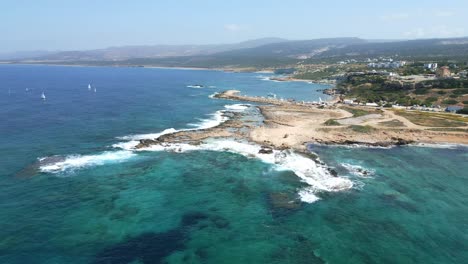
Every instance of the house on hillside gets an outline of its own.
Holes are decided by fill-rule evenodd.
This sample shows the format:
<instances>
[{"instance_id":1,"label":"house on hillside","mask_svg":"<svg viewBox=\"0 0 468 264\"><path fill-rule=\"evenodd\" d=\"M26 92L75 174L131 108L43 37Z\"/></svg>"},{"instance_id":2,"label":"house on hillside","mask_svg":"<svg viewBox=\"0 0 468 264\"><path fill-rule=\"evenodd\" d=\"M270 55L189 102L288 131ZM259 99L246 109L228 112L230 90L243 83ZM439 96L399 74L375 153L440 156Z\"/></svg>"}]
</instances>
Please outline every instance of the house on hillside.
<instances>
[{"instance_id":1,"label":"house on hillside","mask_svg":"<svg viewBox=\"0 0 468 264\"><path fill-rule=\"evenodd\" d=\"M437 63L426 63L428 64L424 64L424 68L431 70L433 70L437 69L438 65Z\"/></svg>"},{"instance_id":2,"label":"house on hillside","mask_svg":"<svg viewBox=\"0 0 468 264\"><path fill-rule=\"evenodd\" d=\"M440 67L436 72L437 77L440 78L446 78L451 76L451 72L449 68L450 67L444 66L442 67Z\"/></svg>"},{"instance_id":3,"label":"house on hillside","mask_svg":"<svg viewBox=\"0 0 468 264\"><path fill-rule=\"evenodd\" d=\"M463 109L463 106L455 105L450 105L449 107L448 105L445 111L448 112L455 113L460 110Z\"/></svg>"}]
</instances>

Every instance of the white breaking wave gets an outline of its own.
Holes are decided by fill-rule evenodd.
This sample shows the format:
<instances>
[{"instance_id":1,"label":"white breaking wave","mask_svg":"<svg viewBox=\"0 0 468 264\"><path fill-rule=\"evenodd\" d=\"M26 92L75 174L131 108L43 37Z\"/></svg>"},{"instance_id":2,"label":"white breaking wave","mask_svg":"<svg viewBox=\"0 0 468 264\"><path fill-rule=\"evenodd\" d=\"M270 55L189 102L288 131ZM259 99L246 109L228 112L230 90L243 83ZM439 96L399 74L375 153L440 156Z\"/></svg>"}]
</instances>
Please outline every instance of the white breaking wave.
<instances>
[{"instance_id":1,"label":"white breaking wave","mask_svg":"<svg viewBox=\"0 0 468 264\"><path fill-rule=\"evenodd\" d=\"M367 169L359 165L355 165L347 163L340 164L345 168L352 174L359 177L368 178L372 177L375 173L375 171L370 169Z\"/></svg>"},{"instance_id":2,"label":"white breaking wave","mask_svg":"<svg viewBox=\"0 0 468 264\"><path fill-rule=\"evenodd\" d=\"M220 110L218 111L217 111L213 114L210 115L213 117L206 119L198 119L201 121L198 123L191 123L187 125L197 128L195 129L206 129L210 128L215 127L229 119L228 117L224 116L224 110ZM185 130L189 130L191 129L187 129Z\"/></svg>"},{"instance_id":3,"label":"white breaking wave","mask_svg":"<svg viewBox=\"0 0 468 264\"><path fill-rule=\"evenodd\" d=\"M208 96L210 98L214 98L217 94L218 96L219 92L216 92Z\"/></svg>"},{"instance_id":4,"label":"white breaking wave","mask_svg":"<svg viewBox=\"0 0 468 264\"><path fill-rule=\"evenodd\" d=\"M251 106L247 104L233 104L231 105L225 105L225 110L221 110L214 112L216 113L211 114L211 118L205 119L200 119L200 123L192 123L187 125L194 127L192 128L182 129L178 130L173 128L170 128L158 133L142 134L132 135L120 137L116 138L122 140L126 140L128 141L116 143L112 145L112 147L132 151L139 144L139 140L148 139L156 139L163 135L175 133L181 131L187 131L212 128L217 126L230 119L223 114L228 110L232 112L241 112L249 108Z\"/></svg>"},{"instance_id":5,"label":"white breaking wave","mask_svg":"<svg viewBox=\"0 0 468 264\"><path fill-rule=\"evenodd\" d=\"M173 128L168 128L170 129L166 129L161 132L157 133L141 134L132 135L120 137L117 137L117 139L126 140L135 140L148 139L152 139L157 138L163 135L177 132L179 130L177 130Z\"/></svg>"},{"instance_id":6,"label":"white breaking wave","mask_svg":"<svg viewBox=\"0 0 468 264\"><path fill-rule=\"evenodd\" d=\"M109 151L94 155L71 155L60 161L41 166L39 168L41 172L56 173L78 169L91 166L102 165L110 163L116 163L125 161L137 155L130 151L123 150L121 151Z\"/></svg>"},{"instance_id":7,"label":"white breaking wave","mask_svg":"<svg viewBox=\"0 0 468 264\"><path fill-rule=\"evenodd\" d=\"M181 144L170 144L154 145L148 148L140 149L142 151L165 151L182 152L202 150L229 152L235 153L252 158L256 158L266 163L274 165L274 168L278 170L288 170L292 171L303 181L310 186L299 190L299 196L303 202L311 203L320 199L317 195L321 191L333 192L346 190L353 187L353 182L347 178L341 177L336 177L332 176L326 167L320 165L308 158L289 150L281 151L275 150L270 154L264 154L258 153L261 147L257 145L244 142L241 142L230 139L217 139L213 140L208 140L199 145Z\"/></svg>"},{"instance_id":8,"label":"white breaking wave","mask_svg":"<svg viewBox=\"0 0 468 264\"><path fill-rule=\"evenodd\" d=\"M255 158L269 164L272 164L276 170L287 170L292 171L303 181L309 186L299 190L298 194L303 202L310 203L314 202L320 199L318 195L321 192L334 192L346 190L353 187L353 182L347 178L343 177L335 177L331 175L327 168L304 156L289 150L275 150L270 154L262 154L258 151L262 148L258 145L238 141L231 139L215 139L207 140L197 145L178 143L164 143L150 146L150 147L137 150L133 148L143 139L156 139L162 135L174 133L178 131L186 131L214 127L229 119L223 115L227 110L232 111L244 111L251 106L243 104L225 105L225 110L220 110L213 114L212 118L201 120L201 123L195 124L198 128L178 130L171 128L158 133L123 136L118 139L125 140L112 146L122 150L114 151L109 151L94 155L71 155L62 160L39 167L42 172L57 173L86 167L118 162L123 162L137 156L136 151L166 151L181 152L207 150L212 151L230 152L239 154L251 158Z\"/></svg>"},{"instance_id":9,"label":"white breaking wave","mask_svg":"<svg viewBox=\"0 0 468 264\"><path fill-rule=\"evenodd\" d=\"M416 143L418 144L413 144L410 146L421 147L434 148L447 149L451 149L464 148L462 147L467 148L468 146L467 144L463 144L447 143Z\"/></svg>"}]
</instances>

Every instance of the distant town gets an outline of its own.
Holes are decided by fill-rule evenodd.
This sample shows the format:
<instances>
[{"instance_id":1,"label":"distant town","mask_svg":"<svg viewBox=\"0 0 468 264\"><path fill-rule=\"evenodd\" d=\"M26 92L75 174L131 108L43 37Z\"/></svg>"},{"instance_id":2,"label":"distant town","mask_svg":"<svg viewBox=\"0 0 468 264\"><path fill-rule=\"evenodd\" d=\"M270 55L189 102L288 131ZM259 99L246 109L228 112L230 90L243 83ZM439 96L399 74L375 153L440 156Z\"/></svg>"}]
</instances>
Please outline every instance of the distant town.
<instances>
[{"instance_id":1,"label":"distant town","mask_svg":"<svg viewBox=\"0 0 468 264\"><path fill-rule=\"evenodd\" d=\"M410 61L389 57L380 57L361 60L352 59L330 64L299 64L289 70L289 76L285 79L306 80L334 85L333 89L327 89L325 92L338 98L339 102L350 105L360 105L389 107L438 112L443 111L462 114L468 114L468 81L467 77L468 67L468 62L459 63L455 62L421 61ZM283 74L288 73L288 69L279 69L275 73Z\"/></svg>"}]
</instances>

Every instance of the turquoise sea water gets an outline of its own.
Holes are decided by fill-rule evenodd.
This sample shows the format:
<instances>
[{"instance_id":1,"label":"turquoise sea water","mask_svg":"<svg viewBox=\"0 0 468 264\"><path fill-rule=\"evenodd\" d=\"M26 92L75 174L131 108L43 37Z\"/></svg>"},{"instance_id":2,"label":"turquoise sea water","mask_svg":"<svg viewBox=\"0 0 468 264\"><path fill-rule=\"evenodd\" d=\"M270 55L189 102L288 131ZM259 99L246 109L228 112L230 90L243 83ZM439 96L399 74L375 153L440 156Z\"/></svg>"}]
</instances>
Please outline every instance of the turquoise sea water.
<instances>
[{"instance_id":1,"label":"turquoise sea water","mask_svg":"<svg viewBox=\"0 0 468 264\"><path fill-rule=\"evenodd\" d=\"M320 192L318 201L311 203L300 202L298 190L308 186L292 171L275 169L273 165L237 153L205 150L188 151L183 153L165 152L132 152L112 146L125 141L125 136L157 133L169 128L182 129L210 124L217 116L211 114L237 102L209 99L209 94L227 89L237 89L248 95L265 95L272 92L286 98L292 97L301 100L317 100L323 87L305 83L280 83L262 80L260 74L156 69L128 68L19 66L0 66L0 154L0 263L464 263L468 258L468 208L465 203L468 199L468 152L466 147L406 147L379 149L309 146L327 164L336 169L341 177L348 177L354 184L352 189L339 192ZM38 157L65 159L67 163L47 171L38 171ZM194 84L204 84L204 89L188 88ZM96 93L87 89L88 82L97 88ZM369 171L368 175L359 174L359 167ZM43 89L47 97L45 101L39 100Z\"/></svg>"}]
</instances>

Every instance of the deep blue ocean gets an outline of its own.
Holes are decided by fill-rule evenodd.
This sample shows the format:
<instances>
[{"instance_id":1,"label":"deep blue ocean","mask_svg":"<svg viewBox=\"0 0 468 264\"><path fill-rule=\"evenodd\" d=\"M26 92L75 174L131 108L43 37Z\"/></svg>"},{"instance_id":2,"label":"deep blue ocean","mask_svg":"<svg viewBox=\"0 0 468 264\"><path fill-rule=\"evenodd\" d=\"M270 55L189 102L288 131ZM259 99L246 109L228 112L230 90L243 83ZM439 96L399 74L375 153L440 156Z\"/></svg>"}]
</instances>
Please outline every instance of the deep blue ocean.
<instances>
[{"instance_id":1,"label":"deep blue ocean","mask_svg":"<svg viewBox=\"0 0 468 264\"><path fill-rule=\"evenodd\" d=\"M327 86L299 82L276 82L264 80L270 74L256 73L228 73L220 71L135 68L73 67L29 65L0 65L0 263L16 264L23 263L466 263L468 259L468 148L463 146L399 147L389 149L309 146L329 166L334 167L341 177L353 183L353 188L338 192L319 192L317 201L307 203L300 199L299 191L309 186L294 171L277 169L274 165L240 152L217 149L197 149L181 153L162 151L147 151L135 152L117 146L141 135L159 133L167 129L191 129L216 123L219 111L240 103L209 98L213 93L234 88L247 95L264 96L273 92L279 97L301 100L317 100L326 98L319 90ZM359 174L360 167L369 171L370 175ZM201 83L204 88L190 88ZM46 166L42 163L45 159L51 162ZM43 92L47 100L40 99Z\"/></svg>"}]
</instances>

